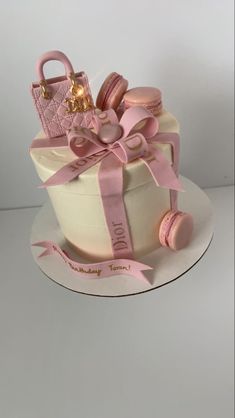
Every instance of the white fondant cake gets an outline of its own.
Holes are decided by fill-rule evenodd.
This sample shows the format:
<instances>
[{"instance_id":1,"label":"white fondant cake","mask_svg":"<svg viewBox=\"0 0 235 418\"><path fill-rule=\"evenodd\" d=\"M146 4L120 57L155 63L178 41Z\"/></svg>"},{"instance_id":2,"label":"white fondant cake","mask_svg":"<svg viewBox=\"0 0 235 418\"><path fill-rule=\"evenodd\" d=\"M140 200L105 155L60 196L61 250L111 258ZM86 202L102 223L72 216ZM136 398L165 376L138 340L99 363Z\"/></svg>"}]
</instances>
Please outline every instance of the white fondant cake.
<instances>
[{"instance_id":1,"label":"white fondant cake","mask_svg":"<svg viewBox=\"0 0 235 418\"><path fill-rule=\"evenodd\" d=\"M68 242L80 253L88 259L95 260L112 259L113 257L109 233L106 223L97 177L99 162L74 180L63 185L50 187L47 189L61 229ZM170 200L170 193L168 189L157 187L145 164L140 160L136 160L123 166L124 180L123 195L134 251L134 258L137 258L151 251L160 247L158 232L161 220L167 211L171 209ZM58 170L77 157L68 149L34 149L29 150L40 179L44 182ZM179 133L179 125L176 119L167 111L163 111L158 117L160 125L159 132L172 132ZM168 160L172 159L171 145L165 144L156 144L164 153Z\"/></svg>"}]
</instances>

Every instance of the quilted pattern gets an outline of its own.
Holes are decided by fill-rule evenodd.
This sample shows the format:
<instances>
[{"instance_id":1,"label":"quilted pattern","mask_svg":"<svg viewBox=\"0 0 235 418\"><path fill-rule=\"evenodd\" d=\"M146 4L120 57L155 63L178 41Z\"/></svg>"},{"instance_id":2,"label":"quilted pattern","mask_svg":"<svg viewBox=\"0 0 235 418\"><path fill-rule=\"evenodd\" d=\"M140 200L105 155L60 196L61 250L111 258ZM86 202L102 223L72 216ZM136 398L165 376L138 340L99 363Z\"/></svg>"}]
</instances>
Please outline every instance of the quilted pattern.
<instances>
[{"instance_id":1,"label":"quilted pattern","mask_svg":"<svg viewBox=\"0 0 235 418\"><path fill-rule=\"evenodd\" d=\"M76 126L81 126L89 128L92 127L91 121L94 114L94 109L81 113L67 113L67 104L65 103L65 99L71 96L70 90L71 84L69 80L66 78L61 81L52 84L48 83L49 88L52 93L52 99L48 100L44 99L41 93L41 88L38 86L32 88L32 94L35 104L38 113L45 133L49 138L64 135L67 129ZM76 77L79 84L82 84L85 90L85 93L91 95L91 94L87 78L85 75Z\"/></svg>"}]
</instances>

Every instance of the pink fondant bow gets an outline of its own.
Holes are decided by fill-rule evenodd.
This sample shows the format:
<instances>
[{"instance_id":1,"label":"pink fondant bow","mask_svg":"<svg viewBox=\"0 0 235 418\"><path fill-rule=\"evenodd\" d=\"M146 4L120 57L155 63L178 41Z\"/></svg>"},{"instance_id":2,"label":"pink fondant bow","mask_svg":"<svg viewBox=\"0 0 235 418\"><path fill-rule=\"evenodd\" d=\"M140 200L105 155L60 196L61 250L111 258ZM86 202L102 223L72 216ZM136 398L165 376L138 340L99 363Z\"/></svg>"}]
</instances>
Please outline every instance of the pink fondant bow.
<instances>
[{"instance_id":1,"label":"pink fondant bow","mask_svg":"<svg viewBox=\"0 0 235 418\"><path fill-rule=\"evenodd\" d=\"M140 157L148 168L154 179L157 186L163 187L171 190L182 191L181 185L170 163L164 155L158 148L153 146L153 142L160 142L161 135L165 135L171 143L171 137L177 136L177 133L158 134L159 125L157 119L149 111L142 107L134 107L127 109L119 122L115 112L111 109L96 115L93 119L93 124L96 134L89 129L81 127L73 128L67 133L67 137L54 138L50 139L35 139L32 144L31 148L48 148L69 147L78 158L64 166L46 181L41 187L46 187L59 185L70 181L101 160L106 159L112 155L123 164L130 162ZM119 125L122 129L122 136L112 144L104 144L99 138L99 133L106 124L113 125Z\"/></svg>"}]
</instances>

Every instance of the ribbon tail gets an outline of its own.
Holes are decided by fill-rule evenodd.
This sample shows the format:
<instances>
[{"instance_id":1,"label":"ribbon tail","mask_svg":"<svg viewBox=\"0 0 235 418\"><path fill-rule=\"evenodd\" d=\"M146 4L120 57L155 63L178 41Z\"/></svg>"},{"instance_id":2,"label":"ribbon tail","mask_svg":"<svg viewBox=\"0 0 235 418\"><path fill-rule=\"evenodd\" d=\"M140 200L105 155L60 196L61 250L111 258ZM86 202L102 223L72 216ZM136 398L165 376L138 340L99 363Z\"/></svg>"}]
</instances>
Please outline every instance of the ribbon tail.
<instances>
[{"instance_id":1,"label":"ribbon tail","mask_svg":"<svg viewBox=\"0 0 235 418\"><path fill-rule=\"evenodd\" d=\"M152 270L154 269L150 266L149 265L138 262L139 261L130 260L130 261L132 268L132 273L130 273L132 276L140 280L148 283L151 284L151 281L147 278L143 272L146 271Z\"/></svg>"},{"instance_id":2,"label":"ribbon tail","mask_svg":"<svg viewBox=\"0 0 235 418\"><path fill-rule=\"evenodd\" d=\"M51 255L52 253L51 249L47 249L41 253L38 257L39 258L41 258L48 255Z\"/></svg>"},{"instance_id":3,"label":"ribbon tail","mask_svg":"<svg viewBox=\"0 0 235 418\"><path fill-rule=\"evenodd\" d=\"M139 272L136 272L133 276L138 279L142 281L147 282L149 284L151 284L151 281L146 277L142 271L137 271Z\"/></svg>"},{"instance_id":4,"label":"ribbon tail","mask_svg":"<svg viewBox=\"0 0 235 418\"><path fill-rule=\"evenodd\" d=\"M123 199L123 169L121 161L118 160L114 154L110 154L107 158L103 159L100 166L98 175L102 201L107 225L109 231L114 258L124 258L133 259L133 249L126 211Z\"/></svg>"},{"instance_id":5,"label":"ribbon tail","mask_svg":"<svg viewBox=\"0 0 235 418\"><path fill-rule=\"evenodd\" d=\"M162 152L157 148L150 146L150 154L146 157L141 158L144 162L148 168L154 179L156 184L160 187L166 188L172 190L183 191L183 189L180 181L176 175L170 163Z\"/></svg>"},{"instance_id":6,"label":"ribbon tail","mask_svg":"<svg viewBox=\"0 0 235 418\"><path fill-rule=\"evenodd\" d=\"M72 180L78 176L80 170L79 169L76 165L79 160L78 159L73 161L73 163L70 163L64 166L60 169L54 174L50 177L42 184L37 188L48 188L46 187L61 185L68 182Z\"/></svg>"},{"instance_id":7,"label":"ribbon tail","mask_svg":"<svg viewBox=\"0 0 235 418\"><path fill-rule=\"evenodd\" d=\"M36 242L30 245L39 247L44 248L48 248L48 246L50 242L51 241L40 241ZM51 244L53 245L52 241Z\"/></svg>"},{"instance_id":8,"label":"ribbon tail","mask_svg":"<svg viewBox=\"0 0 235 418\"><path fill-rule=\"evenodd\" d=\"M41 248L45 248L45 249L38 257L40 258L48 255L52 255L53 253L53 243L49 241L40 241L32 244L32 246L36 246Z\"/></svg>"},{"instance_id":9,"label":"ribbon tail","mask_svg":"<svg viewBox=\"0 0 235 418\"><path fill-rule=\"evenodd\" d=\"M68 147L68 141L66 137L67 136L59 136L61 137L51 138L35 138L32 142L30 149L41 149L39 148L45 149L66 148Z\"/></svg>"}]
</instances>

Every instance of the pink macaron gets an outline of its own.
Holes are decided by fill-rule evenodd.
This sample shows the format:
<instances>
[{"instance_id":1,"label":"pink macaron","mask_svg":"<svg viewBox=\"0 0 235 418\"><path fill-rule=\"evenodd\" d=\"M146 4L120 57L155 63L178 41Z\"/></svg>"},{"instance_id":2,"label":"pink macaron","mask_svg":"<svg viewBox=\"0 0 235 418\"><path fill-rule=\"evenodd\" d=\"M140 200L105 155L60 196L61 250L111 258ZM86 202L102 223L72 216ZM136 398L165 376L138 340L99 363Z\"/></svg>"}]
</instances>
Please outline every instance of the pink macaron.
<instances>
[{"instance_id":1,"label":"pink macaron","mask_svg":"<svg viewBox=\"0 0 235 418\"><path fill-rule=\"evenodd\" d=\"M187 246L190 241L192 235L193 229L193 220L192 216L188 213L177 211L168 211L162 220L159 230L159 239L162 246L167 247L173 250L179 250Z\"/></svg>"},{"instance_id":2,"label":"pink macaron","mask_svg":"<svg viewBox=\"0 0 235 418\"><path fill-rule=\"evenodd\" d=\"M102 110L106 110L112 108L116 110L121 102L126 91L128 87L128 81L124 77L117 73L113 72L105 79L100 89L97 97L96 104L97 108Z\"/></svg>"},{"instance_id":3,"label":"pink macaron","mask_svg":"<svg viewBox=\"0 0 235 418\"><path fill-rule=\"evenodd\" d=\"M124 98L124 103L125 109L127 109L134 106L142 106L146 108L150 111L156 116L162 111L162 97L161 92L159 89L152 87L139 87L131 89L125 93Z\"/></svg>"}]
</instances>

